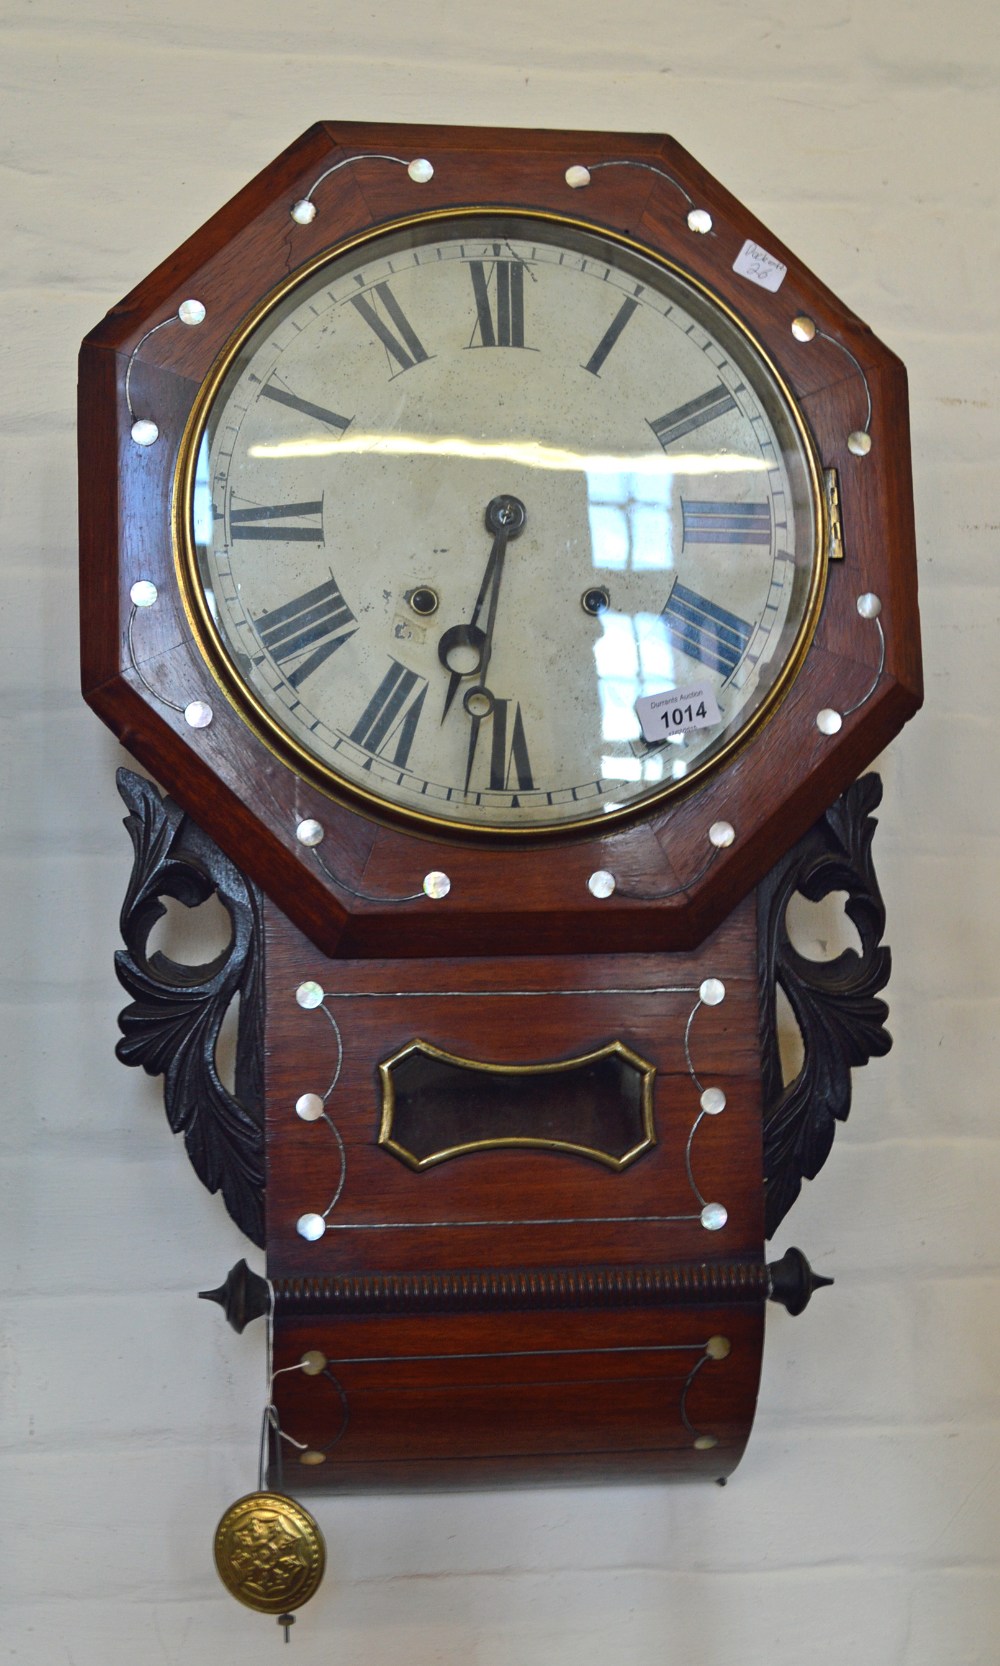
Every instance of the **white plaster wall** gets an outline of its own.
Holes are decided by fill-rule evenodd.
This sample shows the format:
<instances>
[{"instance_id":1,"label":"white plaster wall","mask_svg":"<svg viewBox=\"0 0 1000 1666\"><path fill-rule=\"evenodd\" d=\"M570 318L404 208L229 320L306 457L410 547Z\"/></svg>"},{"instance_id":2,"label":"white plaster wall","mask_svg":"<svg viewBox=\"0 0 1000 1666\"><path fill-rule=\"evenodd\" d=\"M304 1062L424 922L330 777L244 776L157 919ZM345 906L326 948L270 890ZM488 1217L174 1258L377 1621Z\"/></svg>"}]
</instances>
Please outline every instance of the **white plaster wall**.
<instances>
[{"instance_id":1,"label":"white plaster wall","mask_svg":"<svg viewBox=\"0 0 1000 1666\"><path fill-rule=\"evenodd\" d=\"M246 1245L193 1177L163 1118L158 1086L113 1061L119 995L110 964L130 855L112 779L122 754L77 696L74 363L78 340L117 299L314 118L429 120L668 130L727 183L898 351L910 368L928 688L927 708L887 755L877 858L889 908L895 1052L857 1077L853 1118L778 1242L796 1241L839 1282L798 1321L772 1312L758 1424L747 1458L728 1488L630 1488L320 1501L331 1561L323 1590L294 1630L294 1660L369 1666L660 1666L970 1666L997 1662L1000 1420L997 1074L998 779L997 74L1000 46L994 0L618 0L507 0L507 4L227 0L5 0L0 7L0 298L0 545L4 647L0 661L3 1117L0 1121L3 1310L0 1451L0 1656L27 1666L273 1661L281 1643L273 1623L236 1607L217 1584L209 1546L220 1510L253 1483L264 1364L257 1330L237 1339L191 1292L220 1278Z\"/></svg>"}]
</instances>

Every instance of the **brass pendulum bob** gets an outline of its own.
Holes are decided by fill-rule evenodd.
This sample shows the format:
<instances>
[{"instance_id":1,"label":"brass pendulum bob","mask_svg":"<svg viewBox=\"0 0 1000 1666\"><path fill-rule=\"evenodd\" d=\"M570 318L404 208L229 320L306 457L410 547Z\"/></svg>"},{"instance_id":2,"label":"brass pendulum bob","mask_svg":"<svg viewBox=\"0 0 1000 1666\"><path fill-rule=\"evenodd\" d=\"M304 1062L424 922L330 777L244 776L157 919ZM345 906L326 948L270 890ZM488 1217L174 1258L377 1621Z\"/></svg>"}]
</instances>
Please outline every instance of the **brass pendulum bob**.
<instances>
[{"instance_id":1,"label":"brass pendulum bob","mask_svg":"<svg viewBox=\"0 0 1000 1666\"><path fill-rule=\"evenodd\" d=\"M279 1492L258 1490L239 1499L225 1511L217 1526L214 1543L215 1563L222 1582L235 1598L256 1611L277 1615L288 1642L290 1626L294 1623L293 1610L305 1604L317 1591L325 1568L325 1545L318 1523L297 1501Z\"/></svg>"}]
</instances>

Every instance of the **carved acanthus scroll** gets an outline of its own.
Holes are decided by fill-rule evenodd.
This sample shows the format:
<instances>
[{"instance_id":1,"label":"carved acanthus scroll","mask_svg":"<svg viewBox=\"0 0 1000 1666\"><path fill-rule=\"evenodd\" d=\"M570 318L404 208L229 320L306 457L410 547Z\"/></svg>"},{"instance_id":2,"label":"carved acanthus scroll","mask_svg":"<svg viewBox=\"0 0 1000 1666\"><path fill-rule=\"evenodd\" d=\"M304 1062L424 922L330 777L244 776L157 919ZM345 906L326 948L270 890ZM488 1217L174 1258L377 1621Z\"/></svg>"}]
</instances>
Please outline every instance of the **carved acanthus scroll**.
<instances>
[{"instance_id":1,"label":"carved acanthus scroll","mask_svg":"<svg viewBox=\"0 0 1000 1666\"><path fill-rule=\"evenodd\" d=\"M221 1190L229 1215L256 1245L264 1244L263 1026L261 899L259 891L175 803L133 771L121 769L116 781L129 813L125 820L134 848L133 871L121 913L121 931L126 947L115 956L117 976L132 1000L118 1019L123 1036L115 1051L122 1062L164 1077L164 1105L171 1130L181 1134L199 1180L212 1192ZM160 951L149 952L150 933L166 911L162 898L171 897L194 908L216 894L230 917L232 940L209 964L196 966L179 963ZM235 997L240 999L234 1095L227 1090L220 1075L215 1054L224 1018Z\"/></svg>"},{"instance_id":2,"label":"carved acanthus scroll","mask_svg":"<svg viewBox=\"0 0 1000 1666\"><path fill-rule=\"evenodd\" d=\"M885 925L885 911L872 864L871 845L876 823L872 814L883 796L880 778L872 773L855 782L757 887L764 1100L764 1169L766 1184L766 1234L772 1235L799 1194L802 1178L815 1178L831 1149L837 1121L845 1121L851 1106L851 1069L887 1052L892 1040L883 1025L889 1010L878 994L890 977L891 957L881 940ZM833 892L846 892L845 912L860 934L860 953L850 948L831 961L814 961L799 953L790 942L786 919L788 904L796 891L815 903ZM804 1061L796 1078L784 1085L779 1051L776 1000L778 985L786 994L803 1039Z\"/></svg>"}]
</instances>

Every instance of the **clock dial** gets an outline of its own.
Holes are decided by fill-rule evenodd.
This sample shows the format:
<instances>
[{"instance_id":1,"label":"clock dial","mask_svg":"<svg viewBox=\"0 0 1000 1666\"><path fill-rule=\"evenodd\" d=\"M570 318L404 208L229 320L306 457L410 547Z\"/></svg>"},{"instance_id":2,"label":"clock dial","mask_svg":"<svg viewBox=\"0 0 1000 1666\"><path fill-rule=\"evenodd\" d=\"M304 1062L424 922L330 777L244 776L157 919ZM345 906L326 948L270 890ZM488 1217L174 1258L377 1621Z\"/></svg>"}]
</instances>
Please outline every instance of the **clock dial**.
<instances>
[{"instance_id":1,"label":"clock dial","mask_svg":"<svg viewBox=\"0 0 1000 1666\"><path fill-rule=\"evenodd\" d=\"M276 749L313 780L392 811L460 828L535 833L620 815L688 784L761 721L796 669L816 619L825 572L816 466L805 428L766 357L719 301L669 266L597 231L524 215L480 214L425 219L370 238L318 263L260 310L206 384L180 470L188 588L210 658L236 703Z\"/></svg>"}]
</instances>

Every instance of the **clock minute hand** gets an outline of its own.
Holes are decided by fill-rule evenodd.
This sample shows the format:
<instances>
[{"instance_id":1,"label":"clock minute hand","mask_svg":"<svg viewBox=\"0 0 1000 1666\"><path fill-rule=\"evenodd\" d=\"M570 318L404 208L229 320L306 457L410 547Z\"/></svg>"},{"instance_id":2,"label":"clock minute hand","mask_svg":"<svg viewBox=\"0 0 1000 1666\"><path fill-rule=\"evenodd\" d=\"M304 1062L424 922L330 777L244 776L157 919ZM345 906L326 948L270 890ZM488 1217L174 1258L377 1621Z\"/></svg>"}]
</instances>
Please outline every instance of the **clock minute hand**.
<instances>
[{"instance_id":1,"label":"clock minute hand","mask_svg":"<svg viewBox=\"0 0 1000 1666\"><path fill-rule=\"evenodd\" d=\"M514 497L503 495L491 500L484 515L487 528L495 533L488 569L492 568L492 579L489 583L489 603L486 626L481 647L477 684L466 694L464 703L471 719L471 727L464 790L468 794L477 751L480 727L484 717L492 712L494 700L486 685L486 676L492 654L497 607L507 545L509 540L518 536L522 530L526 519L524 505ZM488 581L484 576L484 590Z\"/></svg>"},{"instance_id":2,"label":"clock minute hand","mask_svg":"<svg viewBox=\"0 0 1000 1666\"><path fill-rule=\"evenodd\" d=\"M465 709L470 714L471 724L464 788L464 793L468 793L477 752L480 727L484 717L491 714L493 706L493 696L485 686L485 677L492 651L492 639L507 539L505 532L496 538L492 556L494 576L491 592L487 627L484 634L478 671L478 681L467 693L464 701Z\"/></svg>"},{"instance_id":3,"label":"clock minute hand","mask_svg":"<svg viewBox=\"0 0 1000 1666\"><path fill-rule=\"evenodd\" d=\"M439 658L450 674L442 712L441 722L445 720L460 682L469 677L484 675L483 653L486 643L486 633L479 627L479 618L489 595L492 609L491 617L495 617L495 596L498 584L497 567L499 562L502 570L502 557L508 538L517 536L524 524L525 510L519 499L505 495L492 500L485 511L485 525L495 535L470 622L450 627L441 637L438 647ZM457 670L451 660L457 651L473 649L479 657L474 665Z\"/></svg>"}]
</instances>

